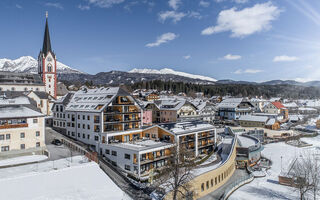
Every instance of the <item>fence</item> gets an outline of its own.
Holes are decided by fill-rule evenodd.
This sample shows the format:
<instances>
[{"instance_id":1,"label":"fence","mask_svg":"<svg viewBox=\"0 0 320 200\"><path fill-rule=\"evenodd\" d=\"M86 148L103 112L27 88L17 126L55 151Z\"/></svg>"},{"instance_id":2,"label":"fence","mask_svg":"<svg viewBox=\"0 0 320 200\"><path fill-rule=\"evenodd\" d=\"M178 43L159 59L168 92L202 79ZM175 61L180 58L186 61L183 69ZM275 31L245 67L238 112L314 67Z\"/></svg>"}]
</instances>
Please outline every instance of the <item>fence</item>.
<instances>
[{"instance_id":1,"label":"fence","mask_svg":"<svg viewBox=\"0 0 320 200\"><path fill-rule=\"evenodd\" d=\"M253 174L249 174L247 175L242 177L238 180L235 182L234 182L228 186L225 190L224 194L220 199L220 200L224 200L228 199L229 196L237 189L243 185L248 183L252 181L254 178Z\"/></svg>"}]
</instances>

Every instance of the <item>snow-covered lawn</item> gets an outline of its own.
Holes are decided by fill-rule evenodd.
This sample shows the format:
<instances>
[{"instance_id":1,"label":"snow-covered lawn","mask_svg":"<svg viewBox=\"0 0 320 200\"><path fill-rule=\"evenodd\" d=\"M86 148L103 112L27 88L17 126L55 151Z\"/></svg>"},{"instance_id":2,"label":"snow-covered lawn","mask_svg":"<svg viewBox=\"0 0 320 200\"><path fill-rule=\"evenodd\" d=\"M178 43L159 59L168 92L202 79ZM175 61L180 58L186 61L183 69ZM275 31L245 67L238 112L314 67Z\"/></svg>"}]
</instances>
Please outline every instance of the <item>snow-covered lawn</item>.
<instances>
[{"instance_id":1,"label":"snow-covered lawn","mask_svg":"<svg viewBox=\"0 0 320 200\"><path fill-rule=\"evenodd\" d=\"M98 200L102 199L119 200L130 199L99 167L95 162L88 162L83 156L77 156L72 158L72 162L70 165L70 159L63 159L55 161L50 161L37 164L1 169L0 170L0 177L1 199L20 200L30 199L31 200L53 200Z\"/></svg>"},{"instance_id":2,"label":"snow-covered lawn","mask_svg":"<svg viewBox=\"0 0 320 200\"><path fill-rule=\"evenodd\" d=\"M310 147L300 148L291 146L284 143L277 143L269 144L264 146L265 148L262 153L264 156L272 160L273 162L271 169L267 171L266 177L254 179L252 182L240 188L236 191L230 196L229 200L237 200L260 199L264 200L277 199L290 200L295 199L299 199L298 193L293 188L285 186L278 184L278 176L281 171L281 156L282 158L282 169L286 170L294 157L309 150L320 149L320 136L313 138L303 138L302 140L309 143L314 145Z\"/></svg>"},{"instance_id":3,"label":"snow-covered lawn","mask_svg":"<svg viewBox=\"0 0 320 200\"><path fill-rule=\"evenodd\" d=\"M44 155L31 155L29 156L24 156L13 158L2 160L0 160L0 164L1 168L2 166L15 165L25 163L30 163L40 161L46 160L48 157Z\"/></svg>"}]
</instances>

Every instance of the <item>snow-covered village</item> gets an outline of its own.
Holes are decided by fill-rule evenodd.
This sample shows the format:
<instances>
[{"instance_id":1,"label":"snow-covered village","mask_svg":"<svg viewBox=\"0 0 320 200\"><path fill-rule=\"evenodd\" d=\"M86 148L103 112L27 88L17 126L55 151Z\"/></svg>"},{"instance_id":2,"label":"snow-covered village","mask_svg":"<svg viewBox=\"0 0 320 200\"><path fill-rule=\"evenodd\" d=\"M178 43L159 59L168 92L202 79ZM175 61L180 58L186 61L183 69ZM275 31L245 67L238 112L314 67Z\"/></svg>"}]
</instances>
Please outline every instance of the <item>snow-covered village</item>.
<instances>
[{"instance_id":1,"label":"snow-covered village","mask_svg":"<svg viewBox=\"0 0 320 200\"><path fill-rule=\"evenodd\" d=\"M203 200L320 200L320 101L319 38L320 4L311 0L287 1L263 0L259 1L245 0L166 0L162 1L146 0L141 1L113 0L27 1L5 0L0 2L0 122L0 199L9 200Z\"/></svg>"}]
</instances>

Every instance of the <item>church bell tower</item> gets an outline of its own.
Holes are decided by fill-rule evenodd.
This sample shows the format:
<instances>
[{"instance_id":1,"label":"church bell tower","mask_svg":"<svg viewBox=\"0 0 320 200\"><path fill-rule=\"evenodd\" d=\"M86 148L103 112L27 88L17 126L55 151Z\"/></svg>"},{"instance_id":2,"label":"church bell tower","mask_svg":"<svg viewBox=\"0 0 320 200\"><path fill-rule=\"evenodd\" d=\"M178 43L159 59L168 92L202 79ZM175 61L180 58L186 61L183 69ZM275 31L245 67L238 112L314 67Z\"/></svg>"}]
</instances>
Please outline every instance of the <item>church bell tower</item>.
<instances>
[{"instance_id":1,"label":"church bell tower","mask_svg":"<svg viewBox=\"0 0 320 200\"><path fill-rule=\"evenodd\" d=\"M42 49L39 54L38 59L38 72L41 77L44 84L45 84L45 88L47 93L55 98L57 97L57 86L56 61L56 57L54 53L51 48L51 44L49 31L48 20L48 12L46 12L46 22L44 36L43 45Z\"/></svg>"}]
</instances>

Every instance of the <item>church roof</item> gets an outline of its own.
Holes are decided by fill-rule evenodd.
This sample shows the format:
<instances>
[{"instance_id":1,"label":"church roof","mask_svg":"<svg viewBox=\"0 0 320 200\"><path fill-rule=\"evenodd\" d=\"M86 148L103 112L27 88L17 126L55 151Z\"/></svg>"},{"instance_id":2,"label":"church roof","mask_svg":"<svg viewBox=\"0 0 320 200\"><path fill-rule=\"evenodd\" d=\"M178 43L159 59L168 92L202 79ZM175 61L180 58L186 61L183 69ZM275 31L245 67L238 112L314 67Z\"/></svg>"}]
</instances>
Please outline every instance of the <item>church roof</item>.
<instances>
[{"instance_id":1,"label":"church roof","mask_svg":"<svg viewBox=\"0 0 320 200\"><path fill-rule=\"evenodd\" d=\"M46 23L45 27L44 38L42 50L42 52L45 56L46 54L47 56L48 52L52 52L51 45L50 36L49 32L48 19L46 19Z\"/></svg>"}]
</instances>

